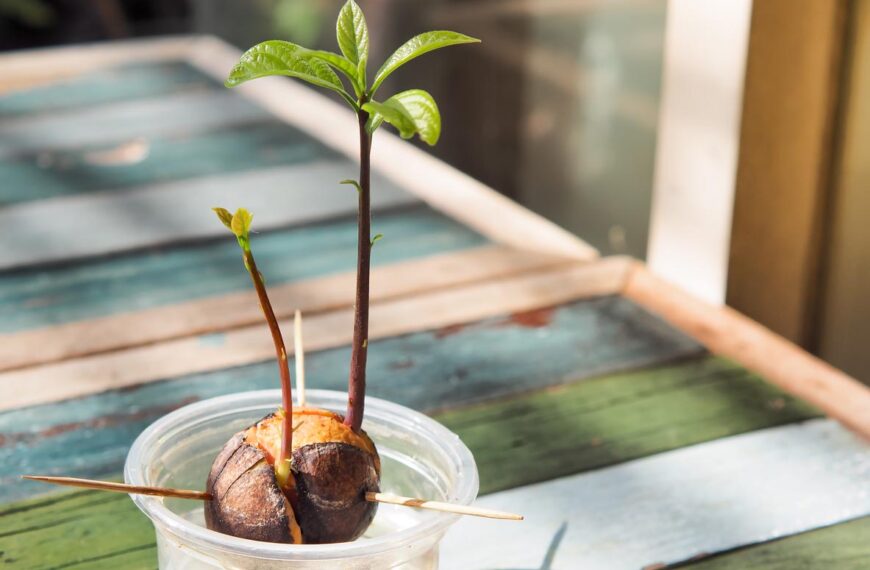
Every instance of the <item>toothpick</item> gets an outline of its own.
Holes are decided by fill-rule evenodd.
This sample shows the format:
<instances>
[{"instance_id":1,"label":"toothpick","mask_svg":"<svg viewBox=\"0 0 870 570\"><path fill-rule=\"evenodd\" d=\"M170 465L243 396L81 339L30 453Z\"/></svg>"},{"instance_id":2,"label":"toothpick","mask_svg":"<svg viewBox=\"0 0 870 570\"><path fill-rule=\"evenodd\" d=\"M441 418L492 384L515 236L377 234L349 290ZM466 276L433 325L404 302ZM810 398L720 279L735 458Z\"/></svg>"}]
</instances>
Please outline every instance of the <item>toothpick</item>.
<instances>
[{"instance_id":1,"label":"toothpick","mask_svg":"<svg viewBox=\"0 0 870 570\"><path fill-rule=\"evenodd\" d=\"M137 486L127 484L68 477L63 477L28 475L22 475L23 479L43 482L66 486L78 487L122 493L169 497L198 500L211 500L211 495L202 491L185 490L159 487Z\"/></svg>"},{"instance_id":2,"label":"toothpick","mask_svg":"<svg viewBox=\"0 0 870 570\"><path fill-rule=\"evenodd\" d=\"M304 350L303 346L302 325L302 318L301 313L298 309L295 311L294 326L295 365L296 375L296 386L298 402L300 407L304 407L306 403L305 390Z\"/></svg>"},{"instance_id":3,"label":"toothpick","mask_svg":"<svg viewBox=\"0 0 870 570\"><path fill-rule=\"evenodd\" d=\"M365 497L367 501L385 503L403 506L420 508L463 515L467 515L495 519L521 521L525 519L522 515L463 505L413 498L381 493L367 492Z\"/></svg>"},{"instance_id":4,"label":"toothpick","mask_svg":"<svg viewBox=\"0 0 870 570\"><path fill-rule=\"evenodd\" d=\"M211 500L211 494L199 491L147 486L138 486L120 483L68 477L28 475L22 475L23 479L68 486L129 494L138 494L196 500ZM367 492L364 498L370 502L376 502L438 511L462 515L475 516L494 519L520 521L525 519L522 515L469 506L381 493Z\"/></svg>"}]
</instances>

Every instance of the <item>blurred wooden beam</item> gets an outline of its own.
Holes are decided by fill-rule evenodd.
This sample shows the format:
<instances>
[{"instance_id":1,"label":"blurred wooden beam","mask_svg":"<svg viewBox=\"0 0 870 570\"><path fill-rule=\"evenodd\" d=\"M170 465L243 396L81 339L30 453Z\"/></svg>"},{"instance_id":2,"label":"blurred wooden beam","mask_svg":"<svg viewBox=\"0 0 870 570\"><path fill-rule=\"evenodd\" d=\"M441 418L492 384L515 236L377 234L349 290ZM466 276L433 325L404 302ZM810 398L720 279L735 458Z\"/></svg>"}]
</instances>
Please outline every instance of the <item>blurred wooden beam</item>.
<instances>
[{"instance_id":1,"label":"blurred wooden beam","mask_svg":"<svg viewBox=\"0 0 870 570\"><path fill-rule=\"evenodd\" d=\"M824 260L825 280L821 297L821 317L812 331L819 335L814 347L822 357L870 385L870 354L867 350L867 340L870 333L870 304L866 299L867 285L870 281L870 226L867 222L867 215L870 210L870 162L867 158L870 144L870 0L857 0L852 4L854 11L849 14L850 30L847 50L842 117L838 129L834 177L829 236Z\"/></svg>"},{"instance_id":2,"label":"blurred wooden beam","mask_svg":"<svg viewBox=\"0 0 870 570\"><path fill-rule=\"evenodd\" d=\"M727 282L727 303L796 343L808 346L817 296L829 192L835 112L838 100L847 1L766 0L754 2L747 64Z\"/></svg>"},{"instance_id":3,"label":"blurred wooden beam","mask_svg":"<svg viewBox=\"0 0 870 570\"><path fill-rule=\"evenodd\" d=\"M739 143L740 112L752 0L669 0L667 11L663 80L659 120L653 195L647 260L652 270L707 301L722 304L725 296L732 209Z\"/></svg>"}]
</instances>

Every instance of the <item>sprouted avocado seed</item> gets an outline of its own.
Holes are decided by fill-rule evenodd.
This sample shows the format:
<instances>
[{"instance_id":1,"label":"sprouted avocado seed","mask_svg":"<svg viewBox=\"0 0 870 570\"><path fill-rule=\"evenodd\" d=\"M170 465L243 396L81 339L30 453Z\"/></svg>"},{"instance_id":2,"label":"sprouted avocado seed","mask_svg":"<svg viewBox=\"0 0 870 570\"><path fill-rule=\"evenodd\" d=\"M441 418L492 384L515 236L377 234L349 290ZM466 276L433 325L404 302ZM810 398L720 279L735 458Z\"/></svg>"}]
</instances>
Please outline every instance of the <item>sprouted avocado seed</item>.
<instances>
[{"instance_id":1,"label":"sprouted avocado seed","mask_svg":"<svg viewBox=\"0 0 870 570\"><path fill-rule=\"evenodd\" d=\"M382 101L375 100L376 91L394 71L412 59L439 48L480 41L451 31L426 32L409 40L384 62L369 83L367 73L369 38L364 14L354 0L348 0L339 13L336 29L341 54L304 48L290 42L273 40L260 43L245 52L225 82L229 88L259 77L278 75L294 77L335 92L357 113L360 145L360 180L343 180L358 190L358 257L347 411L344 416L325 410L304 407L293 410L288 362L283 338L250 247L251 214L242 208L234 214L217 207L215 213L237 238L275 345L282 388L282 408L232 437L216 457L207 481L206 525L211 529L240 537L282 543L328 543L354 540L366 530L375 515L378 503L366 501L366 494L379 491L380 461L374 444L361 428L364 414L368 341L370 261L372 246L382 235L371 237L370 160L372 135L384 122L396 128L404 139L417 135L426 143L434 146L441 133L441 116L432 95L418 88L399 92Z\"/></svg>"}]
</instances>

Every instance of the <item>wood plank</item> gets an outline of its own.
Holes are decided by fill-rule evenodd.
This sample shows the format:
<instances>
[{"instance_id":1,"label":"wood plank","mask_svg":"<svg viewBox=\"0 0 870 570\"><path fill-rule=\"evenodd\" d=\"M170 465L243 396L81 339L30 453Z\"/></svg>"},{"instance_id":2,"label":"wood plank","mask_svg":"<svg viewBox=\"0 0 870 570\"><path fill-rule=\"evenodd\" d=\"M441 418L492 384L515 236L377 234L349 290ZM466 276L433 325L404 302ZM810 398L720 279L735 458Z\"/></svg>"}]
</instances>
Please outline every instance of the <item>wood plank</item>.
<instances>
[{"instance_id":1,"label":"wood plank","mask_svg":"<svg viewBox=\"0 0 870 570\"><path fill-rule=\"evenodd\" d=\"M442 566L453 569L504 568L538 568L560 527L565 534L554 553L551 569L598 568L619 569L660 568L670 564L841 522L870 513L870 495L865 491L870 483L870 446L832 420L811 420L805 423L773 428L672 451L601 470L490 495L482 499L479 505L524 513L526 523L494 525L467 517L450 530L442 546Z\"/></svg>"},{"instance_id":2,"label":"wood plank","mask_svg":"<svg viewBox=\"0 0 870 570\"><path fill-rule=\"evenodd\" d=\"M149 344L187 336L218 332L263 323L255 292L249 290L148 309L128 312L55 326L0 335L0 370L8 370ZM420 225L409 223L417 233L405 240L399 234L390 236L396 246L387 251L378 251L372 274L372 300L381 301L446 288L499 279L566 264L564 259L512 250L503 246L487 246L459 249L464 243L461 238L420 242ZM287 319L298 309L310 316L319 312L354 306L355 271L345 272L275 285L270 275L269 295L277 317ZM309 265L322 272L324 256L335 254L318 243L315 260L309 257ZM349 268L355 263L352 243L347 245L337 257ZM416 259L425 252L424 246L441 251L453 249L457 251ZM296 271L305 259L293 258L292 262ZM383 265L388 258L411 260ZM265 272L269 265L258 262ZM239 272L234 258L234 271Z\"/></svg>"},{"instance_id":3,"label":"wood plank","mask_svg":"<svg viewBox=\"0 0 870 570\"><path fill-rule=\"evenodd\" d=\"M183 59L198 42L197 36L180 36L107 42L42 49L18 50L0 54L0 94L22 89L31 89L35 86L52 84L87 72L118 65L127 64L131 61L146 62L155 62Z\"/></svg>"},{"instance_id":4,"label":"wood plank","mask_svg":"<svg viewBox=\"0 0 870 570\"><path fill-rule=\"evenodd\" d=\"M865 223L863 214L870 211L870 169L865 158L870 139L870 1L860 0L849 5L849 26L852 32L847 38L849 55L846 70L846 93L843 97L835 163L829 219L829 236L822 254L825 264L817 325L811 335L811 345L823 359L870 385L870 358L864 340L870 337L870 306L866 303L865 284L870 281L870 227Z\"/></svg>"},{"instance_id":5,"label":"wood plank","mask_svg":"<svg viewBox=\"0 0 870 570\"><path fill-rule=\"evenodd\" d=\"M322 161L146 186L120 193L86 194L20 204L0 210L0 241L18 245L0 250L0 270L111 253L227 234L226 230L215 218L210 208L220 205L234 209L242 204L255 214L255 229L262 230L320 220L355 212L357 207L355 192L337 181L354 176L354 167L348 161ZM377 178L378 190L372 197L373 208L378 209L416 203L417 198Z\"/></svg>"},{"instance_id":6,"label":"wood plank","mask_svg":"<svg viewBox=\"0 0 870 570\"><path fill-rule=\"evenodd\" d=\"M102 105L122 101L145 98L177 92L217 87L215 80L182 61L167 61L163 62L134 62L115 67L101 69L48 85L42 85L31 89L0 94L0 117L8 118L33 113L44 113L81 107Z\"/></svg>"},{"instance_id":7,"label":"wood plank","mask_svg":"<svg viewBox=\"0 0 870 570\"><path fill-rule=\"evenodd\" d=\"M372 156L372 170L419 197L437 209L497 242L521 249L571 257L578 260L590 260L597 257L597 251L577 237L542 217L529 211L493 190L384 129L380 129L375 136L374 144L377 149ZM241 86L235 89L277 116L356 161L358 154L356 122L351 110L341 104L286 78L273 77L262 79ZM223 82L227 72L238 60L240 51L215 37L204 37L191 51L190 62Z\"/></svg>"},{"instance_id":8,"label":"wood plank","mask_svg":"<svg viewBox=\"0 0 870 570\"><path fill-rule=\"evenodd\" d=\"M740 122L746 59L753 1L749 0L708 0L702 4L693 0L671 0L667 3L660 108L655 152L656 158L648 246L646 258L651 268L701 298L719 303L724 302L727 272L734 187L738 162Z\"/></svg>"},{"instance_id":9,"label":"wood plank","mask_svg":"<svg viewBox=\"0 0 870 570\"><path fill-rule=\"evenodd\" d=\"M146 100L115 103L87 109L80 109L6 119L0 124L0 157L14 156L23 152L33 152L48 149L74 148L89 145L109 145L136 138L164 135L171 133L191 134L221 126L236 125L269 118L269 114L261 108L231 92L223 90L173 94Z\"/></svg>"},{"instance_id":10,"label":"wood plank","mask_svg":"<svg viewBox=\"0 0 870 570\"><path fill-rule=\"evenodd\" d=\"M838 123L836 115L842 97L843 59L846 50L848 3L805 0L768 0L753 3L739 139L740 149L735 185L727 271L727 304L797 344L811 348L808 343L819 323L815 322L822 268L827 261L823 246L829 220L827 210L832 188L831 164L839 144L833 135Z\"/></svg>"},{"instance_id":11,"label":"wood plank","mask_svg":"<svg viewBox=\"0 0 870 570\"><path fill-rule=\"evenodd\" d=\"M230 235L224 235L207 241L183 245L170 245L144 252L139 251L56 266L27 268L0 275L0 333L12 333L138 310L146 310L208 297L250 290L251 284L247 275L239 266L239 249ZM259 233L254 246L258 261L272 286L349 271L355 267L356 217L344 216L326 221ZM422 205L376 213L374 227L386 236L372 257L375 266L408 259L484 245L485 239Z\"/></svg>"},{"instance_id":12,"label":"wood plank","mask_svg":"<svg viewBox=\"0 0 870 570\"><path fill-rule=\"evenodd\" d=\"M695 570L810 570L823 568L827 570L864 570L870 557L870 543L867 539L870 534L870 517L863 518L792 536L756 546L752 546L705 560L678 566Z\"/></svg>"},{"instance_id":13,"label":"wood plank","mask_svg":"<svg viewBox=\"0 0 870 570\"><path fill-rule=\"evenodd\" d=\"M474 453L480 474L482 495L599 468L690 445L750 431L809 419L820 415L819 411L774 387L740 366L721 358L705 356L669 366L596 378L539 392L523 397L451 410L437 416L438 420L457 433ZM508 467L520 457L522 466Z\"/></svg>"},{"instance_id":14,"label":"wood plank","mask_svg":"<svg viewBox=\"0 0 870 570\"><path fill-rule=\"evenodd\" d=\"M623 291L624 295L659 315L678 328L699 341L713 352L733 359L789 392L815 405L866 438L870 438L870 389L854 379L730 308L714 306L687 294L674 285L649 273L640 263L631 271Z\"/></svg>"},{"instance_id":15,"label":"wood plank","mask_svg":"<svg viewBox=\"0 0 870 570\"><path fill-rule=\"evenodd\" d=\"M0 410L62 400L169 378L269 360L274 357L274 348L265 328L258 324L229 331L215 338L191 337L8 372L0 373ZM627 259L610 258L605 260L506 278L500 281L479 283L460 288L423 293L419 295L371 303L370 340L472 322L488 317L552 306L585 297L609 294L622 285ZM352 308L342 308L314 315L306 321L306 341L310 351L349 344L352 331ZM292 327L292 319L280 322L287 331ZM20 386L30 387L25 393Z\"/></svg>"},{"instance_id":16,"label":"wood plank","mask_svg":"<svg viewBox=\"0 0 870 570\"><path fill-rule=\"evenodd\" d=\"M616 371L643 367L699 354L703 349L630 302L613 296L576 302L562 307L496 317L463 326L454 326L373 341L369 353L368 393L428 412L475 402L491 400ZM15 409L0 414L0 497L7 499L49 490L34 483L16 481L23 472L58 473L81 476L104 476L119 472L131 441L151 422L171 410L193 401L243 390L266 389L278 386L273 359L256 364L213 371L94 395L72 401ZM349 350L344 346L315 352L311 324L313 317L306 319L306 366L309 387L346 391ZM654 376L656 382L664 386L692 376L691 366L684 374ZM625 389L623 395L632 394L630 386L642 380L634 377L617 382ZM747 390L742 404L750 411L763 404L748 402ZM221 337L208 336L201 341L219 345ZM696 367L700 377L717 367ZM601 394L596 401L604 407L608 399ZM740 426L738 413L729 423ZM424 305L411 314L426 314ZM590 387L589 398L599 392ZM590 452L590 461L601 459Z\"/></svg>"},{"instance_id":17,"label":"wood plank","mask_svg":"<svg viewBox=\"0 0 870 570\"><path fill-rule=\"evenodd\" d=\"M336 153L288 125L269 120L220 128L190 135L174 133L130 140L117 144L57 150L50 149L31 152L0 161L0 206L81 193L124 190L147 184L162 183L183 179L286 165L339 157Z\"/></svg>"},{"instance_id":18,"label":"wood plank","mask_svg":"<svg viewBox=\"0 0 870 570\"><path fill-rule=\"evenodd\" d=\"M154 568L156 560L153 527L125 495L67 493L49 501L39 501L17 506L0 513L0 560L9 568L47 569L52 568L99 568Z\"/></svg>"},{"instance_id":19,"label":"wood plank","mask_svg":"<svg viewBox=\"0 0 870 570\"><path fill-rule=\"evenodd\" d=\"M547 478L559 476L563 471L552 458L557 455L570 462L575 469L584 470L732 433L805 417L814 413L804 405L721 359L705 358L653 371L599 378L513 400L438 414L436 418L457 431L476 456L481 473L482 493L488 493L505 485L505 479L497 474L508 473L514 477L508 484L530 483L529 473L540 474L540 470L518 468L516 457L524 456L523 466L535 465L539 461L553 469ZM0 537L13 536L13 548L6 551L14 558L17 549L27 550L33 542L20 530L30 528L42 528L48 523L55 523L42 539L53 549L62 550L67 542L65 526L73 524L69 512L85 520L92 537L101 535L100 529L118 519L140 519L143 526L134 530L130 539L135 543L153 536L146 520L126 497L78 491L6 506L7 515L0 511ZM493 438L480 431L483 424L494 418L500 423L505 412L513 414L512 438L529 439L512 453L504 453L498 442L506 440L503 429ZM110 555L114 546L86 539L81 545L70 545L76 555L84 549L94 555ZM99 505L89 506L99 500L111 502L111 515L106 515ZM584 417L582 425L564 421L567 415ZM629 419L630 426L622 426L616 418ZM497 533L502 526L488 526L489 532ZM635 425L630 418L633 414L640 415Z\"/></svg>"}]
</instances>

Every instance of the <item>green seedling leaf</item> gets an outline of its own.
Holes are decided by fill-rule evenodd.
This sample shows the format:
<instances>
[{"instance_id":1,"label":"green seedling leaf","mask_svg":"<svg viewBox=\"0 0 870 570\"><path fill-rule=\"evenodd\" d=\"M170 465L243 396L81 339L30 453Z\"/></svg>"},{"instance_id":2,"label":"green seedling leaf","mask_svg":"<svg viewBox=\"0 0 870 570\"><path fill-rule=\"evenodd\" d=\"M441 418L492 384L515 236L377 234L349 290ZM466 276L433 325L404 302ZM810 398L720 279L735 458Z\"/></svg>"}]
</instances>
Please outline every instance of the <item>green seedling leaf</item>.
<instances>
[{"instance_id":1,"label":"green seedling leaf","mask_svg":"<svg viewBox=\"0 0 870 570\"><path fill-rule=\"evenodd\" d=\"M384 120L382 116L376 113L370 113L365 126L366 131L371 135L380 127Z\"/></svg>"},{"instance_id":2,"label":"green seedling leaf","mask_svg":"<svg viewBox=\"0 0 870 570\"><path fill-rule=\"evenodd\" d=\"M355 180L350 179L346 179L341 181L340 184L351 185L355 187L358 193L361 193L362 191L360 184Z\"/></svg>"},{"instance_id":3,"label":"green seedling leaf","mask_svg":"<svg viewBox=\"0 0 870 570\"><path fill-rule=\"evenodd\" d=\"M332 52L320 50L311 50L310 53L313 57L323 60L337 70L343 73L350 81L357 96L360 96L364 90L364 85L360 85L358 67L343 56Z\"/></svg>"},{"instance_id":4,"label":"green seedling leaf","mask_svg":"<svg viewBox=\"0 0 870 570\"><path fill-rule=\"evenodd\" d=\"M336 34L339 47L343 55L356 66L358 80L362 89L365 90L365 76L369 45L369 36L366 21L362 11L354 0L347 0L339 14L336 25Z\"/></svg>"},{"instance_id":5,"label":"green seedling leaf","mask_svg":"<svg viewBox=\"0 0 870 570\"><path fill-rule=\"evenodd\" d=\"M436 144L440 136L441 128L441 119L437 105L431 95L424 90L415 89L397 93L382 103L374 101L364 104L362 108L371 114L368 124L377 128L379 119L388 122L399 130L400 136L406 139L412 137L415 133L419 135L420 139L430 145Z\"/></svg>"},{"instance_id":6,"label":"green seedling leaf","mask_svg":"<svg viewBox=\"0 0 870 570\"><path fill-rule=\"evenodd\" d=\"M381 233L377 234L371 239L370 245L373 246L374 246L375 243L383 238L383 234L379 234Z\"/></svg>"},{"instance_id":7,"label":"green seedling leaf","mask_svg":"<svg viewBox=\"0 0 870 570\"><path fill-rule=\"evenodd\" d=\"M230 228L237 237L246 239L248 238L253 216L249 211L240 207L232 217Z\"/></svg>"},{"instance_id":8,"label":"green seedling leaf","mask_svg":"<svg viewBox=\"0 0 870 570\"><path fill-rule=\"evenodd\" d=\"M212 209L220 220L228 229L232 230L231 221L232 223L232 215L229 211L224 208L218 207L212 208Z\"/></svg>"},{"instance_id":9,"label":"green seedling leaf","mask_svg":"<svg viewBox=\"0 0 870 570\"><path fill-rule=\"evenodd\" d=\"M226 87L233 87L256 78L275 75L281 75L298 78L318 86L335 91L353 105L353 100L345 91L341 81L327 62L316 56L314 52L290 42L275 40L269 40L256 45L245 52L231 71L225 83Z\"/></svg>"},{"instance_id":10,"label":"green seedling leaf","mask_svg":"<svg viewBox=\"0 0 870 570\"><path fill-rule=\"evenodd\" d=\"M460 33L449 31L430 31L414 37L397 49L383 64L376 74L371 89L371 94L374 94L384 80L397 69L409 61L431 51L449 46L470 43L479 43L480 40Z\"/></svg>"},{"instance_id":11,"label":"green seedling leaf","mask_svg":"<svg viewBox=\"0 0 870 570\"><path fill-rule=\"evenodd\" d=\"M409 139L415 134L416 130L413 120L401 105L397 105L389 100L382 103L375 101L371 101L363 105L363 109L371 115L377 114L380 118L380 120L385 121L392 125L398 130L401 137L405 139ZM373 119L373 122L378 119Z\"/></svg>"}]
</instances>

